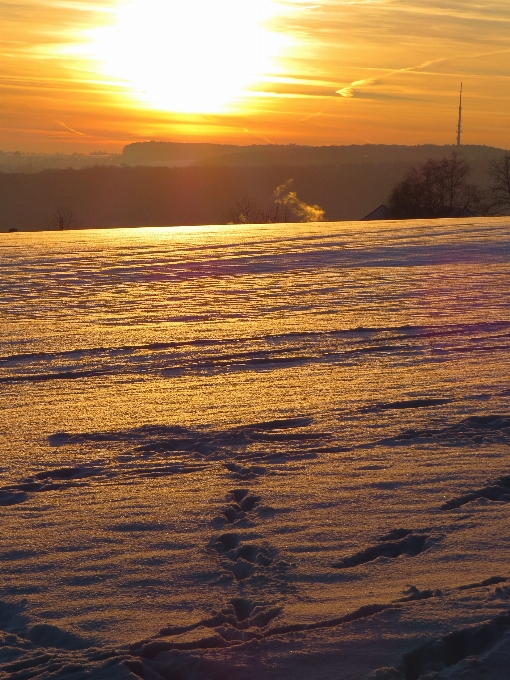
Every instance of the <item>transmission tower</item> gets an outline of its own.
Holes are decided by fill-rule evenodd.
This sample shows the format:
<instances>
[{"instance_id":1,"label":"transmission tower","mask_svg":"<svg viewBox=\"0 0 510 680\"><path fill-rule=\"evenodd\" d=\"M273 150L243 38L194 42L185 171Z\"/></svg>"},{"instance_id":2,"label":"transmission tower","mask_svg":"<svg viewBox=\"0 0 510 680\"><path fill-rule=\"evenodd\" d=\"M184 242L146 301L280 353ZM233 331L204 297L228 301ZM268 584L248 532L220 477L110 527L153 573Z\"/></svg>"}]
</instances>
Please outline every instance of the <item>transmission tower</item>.
<instances>
[{"instance_id":1,"label":"transmission tower","mask_svg":"<svg viewBox=\"0 0 510 680\"><path fill-rule=\"evenodd\" d=\"M457 146L461 145L462 120L462 82L461 84L460 91L459 112L457 131Z\"/></svg>"}]
</instances>

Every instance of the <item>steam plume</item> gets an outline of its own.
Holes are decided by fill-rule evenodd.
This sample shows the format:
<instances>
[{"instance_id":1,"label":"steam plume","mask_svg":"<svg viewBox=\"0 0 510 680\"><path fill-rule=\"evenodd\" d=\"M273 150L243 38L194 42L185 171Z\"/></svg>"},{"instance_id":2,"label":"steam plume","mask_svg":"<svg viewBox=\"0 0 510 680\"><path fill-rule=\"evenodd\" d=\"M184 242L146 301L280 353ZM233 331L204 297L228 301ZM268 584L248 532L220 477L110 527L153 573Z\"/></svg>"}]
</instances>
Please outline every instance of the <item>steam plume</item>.
<instances>
[{"instance_id":1,"label":"steam plume","mask_svg":"<svg viewBox=\"0 0 510 680\"><path fill-rule=\"evenodd\" d=\"M289 179L284 183L276 188L274 194L274 199L276 203L289 208L301 222L318 222L323 220L325 211L319 205L309 205L299 199L296 192L293 187L293 180Z\"/></svg>"}]
</instances>

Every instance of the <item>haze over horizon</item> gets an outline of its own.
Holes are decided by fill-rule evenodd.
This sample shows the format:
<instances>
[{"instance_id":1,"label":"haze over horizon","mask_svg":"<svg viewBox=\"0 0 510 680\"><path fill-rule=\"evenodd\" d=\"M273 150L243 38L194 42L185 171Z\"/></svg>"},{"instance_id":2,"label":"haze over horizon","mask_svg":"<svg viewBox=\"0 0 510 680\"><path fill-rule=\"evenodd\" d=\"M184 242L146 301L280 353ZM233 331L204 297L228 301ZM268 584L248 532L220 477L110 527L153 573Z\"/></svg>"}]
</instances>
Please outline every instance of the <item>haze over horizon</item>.
<instances>
[{"instance_id":1,"label":"haze over horizon","mask_svg":"<svg viewBox=\"0 0 510 680\"><path fill-rule=\"evenodd\" d=\"M490 0L482 6L474 1L434 0L425 7L410 0L337 1L271 0L185 0L91 0L87 3L59 0L0 1L3 28L0 46L0 77L3 104L0 131L0 148L6 151L64 152L121 151L126 143L155 139L182 142L336 144L454 144L460 81L464 82L464 143L510 148L510 80L508 34L510 7L501 0Z\"/></svg>"}]
</instances>

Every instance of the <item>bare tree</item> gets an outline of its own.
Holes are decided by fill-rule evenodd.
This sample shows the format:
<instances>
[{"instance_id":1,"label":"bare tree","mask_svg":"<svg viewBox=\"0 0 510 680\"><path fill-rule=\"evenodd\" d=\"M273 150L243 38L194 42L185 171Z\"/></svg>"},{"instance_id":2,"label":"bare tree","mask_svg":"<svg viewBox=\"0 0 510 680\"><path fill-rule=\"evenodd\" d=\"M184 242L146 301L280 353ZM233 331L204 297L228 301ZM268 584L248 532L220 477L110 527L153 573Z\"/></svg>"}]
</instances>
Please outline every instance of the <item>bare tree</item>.
<instances>
[{"instance_id":1,"label":"bare tree","mask_svg":"<svg viewBox=\"0 0 510 680\"><path fill-rule=\"evenodd\" d=\"M52 216L46 220L46 226L52 230L65 230L77 228L79 227L79 221L75 213L68 207L64 206L56 209Z\"/></svg>"},{"instance_id":2,"label":"bare tree","mask_svg":"<svg viewBox=\"0 0 510 680\"><path fill-rule=\"evenodd\" d=\"M507 212L510 208L510 153L507 152L500 160L491 162L489 169L489 173L491 180L490 189L490 193L492 201L492 205L497 212Z\"/></svg>"},{"instance_id":3,"label":"bare tree","mask_svg":"<svg viewBox=\"0 0 510 680\"><path fill-rule=\"evenodd\" d=\"M262 208L252 199L245 196L240 200L231 208L227 212L224 217L225 224L261 224L287 222L288 212L286 206L276 203L271 204L267 209Z\"/></svg>"},{"instance_id":4,"label":"bare tree","mask_svg":"<svg viewBox=\"0 0 510 680\"><path fill-rule=\"evenodd\" d=\"M470 166L454 151L450 156L439 160L429 159L424 163L409 170L402 181L393 188L388 203L393 216L398 219L460 217L473 214L475 211L485 213L483 193L477 186L468 183L467 179L470 173Z\"/></svg>"},{"instance_id":5,"label":"bare tree","mask_svg":"<svg viewBox=\"0 0 510 680\"><path fill-rule=\"evenodd\" d=\"M304 222L312 222L323 221L324 211L319 205L310 205L299 199L293 185L293 180L289 179L273 191L273 201L267 209L262 208L251 199L247 197L243 198L225 214L224 221L228 224L285 223L289 221Z\"/></svg>"}]
</instances>

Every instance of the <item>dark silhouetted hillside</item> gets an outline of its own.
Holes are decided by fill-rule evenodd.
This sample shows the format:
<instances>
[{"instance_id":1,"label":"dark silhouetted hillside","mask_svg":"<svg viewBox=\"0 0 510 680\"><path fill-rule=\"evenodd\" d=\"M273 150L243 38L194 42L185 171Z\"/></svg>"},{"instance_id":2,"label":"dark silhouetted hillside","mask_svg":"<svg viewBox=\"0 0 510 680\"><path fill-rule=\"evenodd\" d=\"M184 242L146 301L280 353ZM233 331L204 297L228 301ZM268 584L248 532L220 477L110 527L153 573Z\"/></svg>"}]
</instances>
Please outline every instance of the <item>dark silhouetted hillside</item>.
<instances>
[{"instance_id":1,"label":"dark silhouetted hillside","mask_svg":"<svg viewBox=\"0 0 510 680\"><path fill-rule=\"evenodd\" d=\"M81 153L67 154L60 153L56 154L11 152L4 152L0 150L0 172L23 172L27 173L38 172L47 169L64 169L71 168L78 169L100 165L120 165L125 162L121 154L111 154L104 152L98 152L86 154Z\"/></svg>"},{"instance_id":2,"label":"dark silhouetted hillside","mask_svg":"<svg viewBox=\"0 0 510 680\"><path fill-rule=\"evenodd\" d=\"M318 147L276 146L228 147L224 145L148 143L126 147L125 153L143 156L142 151L150 147L153 158L168 152L184 155L196 152L194 164L183 167L152 167L144 164L119 167L101 166L81 169L49 170L34 173L0 174L0 229L38 230L47 228L48 221L58 208L65 207L72 210L84 228L208 224L222 222L229 209L245 196L263 207L270 203L276 187L291 179L301 200L309 204L317 204L325 210L325 219L331 221L360 219L386 200L395 184L400 181L409 167L418 160L447 155L452 147L427 146L417 147L385 146ZM473 169L471 181L483 185L487 182L488 160L502 157L503 151L486 147L462 146L461 152ZM198 158L199 154L222 150L222 155ZM233 148L238 150L234 153L223 153Z\"/></svg>"},{"instance_id":3,"label":"dark silhouetted hillside","mask_svg":"<svg viewBox=\"0 0 510 680\"><path fill-rule=\"evenodd\" d=\"M148 142L138 142L130 144L124 147L122 155L124 162L128 164L142 164L167 161L186 161L193 162L205 159L235 152L236 150L245 148L234 145L229 145L209 143L195 143L163 142L152 141Z\"/></svg>"},{"instance_id":4,"label":"dark silhouetted hillside","mask_svg":"<svg viewBox=\"0 0 510 680\"><path fill-rule=\"evenodd\" d=\"M335 165L375 163L413 163L423 162L430 158L438 159L448 155L458 147L450 145L419 145L415 146L389 145L307 146L293 144L285 145L254 145L244 146L198 143L151 142L130 143L123 149L123 159L128 164L141 164L159 162L185 161L211 165L257 166L276 165L289 166L312 165ZM467 161L475 163L498 159L503 155L504 150L486 146L463 145L460 150Z\"/></svg>"},{"instance_id":5,"label":"dark silhouetted hillside","mask_svg":"<svg viewBox=\"0 0 510 680\"><path fill-rule=\"evenodd\" d=\"M252 167L187 167L177 168L155 167L99 167L80 170L49 170L32 174L0 174L0 230L5 231L10 228L25 230L46 229L47 220L62 205L72 210L84 228L108 227L215 224L222 221L229 208L246 195L263 206L271 202L274 189L288 179L294 179L294 184L300 198L307 203L320 205L326 211L325 220L359 219L384 200L407 168L406 164L367 164L350 166Z\"/></svg>"}]
</instances>

